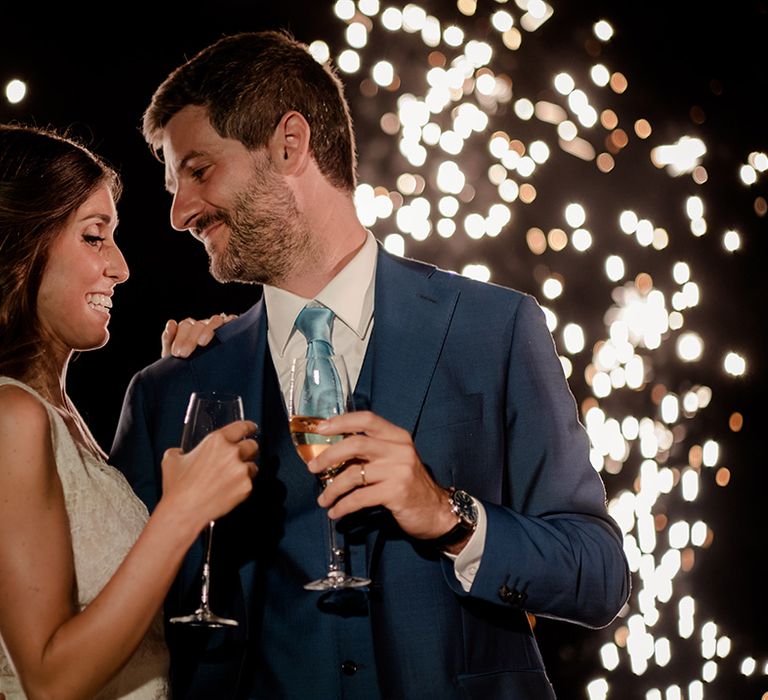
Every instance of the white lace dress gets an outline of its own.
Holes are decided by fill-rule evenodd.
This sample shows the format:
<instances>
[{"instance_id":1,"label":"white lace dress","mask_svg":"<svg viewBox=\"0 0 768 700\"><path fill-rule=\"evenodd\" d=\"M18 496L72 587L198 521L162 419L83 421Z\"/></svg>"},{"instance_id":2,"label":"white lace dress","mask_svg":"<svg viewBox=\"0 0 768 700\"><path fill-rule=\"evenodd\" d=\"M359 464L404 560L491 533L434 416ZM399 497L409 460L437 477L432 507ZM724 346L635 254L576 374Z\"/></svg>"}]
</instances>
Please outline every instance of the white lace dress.
<instances>
[{"instance_id":1,"label":"white lace dress","mask_svg":"<svg viewBox=\"0 0 768 700\"><path fill-rule=\"evenodd\" d=\"M47 409L51 426L51 436L58 472L63 488L70 526L74 558L78 604L82 610L97 596L127 554L142 530L148 517L146 508L133 492L121 473L76 444L59 413L37 393L26 385L6 377L0 377L0 385L13 384L36 396ZM95 697L99 700L127 699L134 700L159 700L169 697L167 681L168 656L164 641L161 616L158 616L137 650L117 676ZM8 700L23 700L25 696L14 673L3 645L0 645L0 690Z\"/></svg>"}]
</instances>

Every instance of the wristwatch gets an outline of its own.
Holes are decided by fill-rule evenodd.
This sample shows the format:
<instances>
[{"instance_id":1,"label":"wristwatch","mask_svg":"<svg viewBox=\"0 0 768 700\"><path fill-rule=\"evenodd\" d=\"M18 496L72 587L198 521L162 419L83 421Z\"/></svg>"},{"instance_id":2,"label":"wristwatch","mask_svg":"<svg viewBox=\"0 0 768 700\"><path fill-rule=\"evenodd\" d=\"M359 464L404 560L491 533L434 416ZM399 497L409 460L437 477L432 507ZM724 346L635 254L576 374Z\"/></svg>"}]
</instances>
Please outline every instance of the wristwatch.
<instances>
[{"instance_id":1,"label":"wristwatch","mask_svg":"<svg viewBox=\"0 0 768 700\"><path fill-rule=\"evenodd\" d=\"M443 549L467 538L477 527L478 515L474 500L469 494L462 490L452 487L448 489L451 512L459 518L455 526L446 533L429 541L433 546Z\"/></svg>"}]
</instances>

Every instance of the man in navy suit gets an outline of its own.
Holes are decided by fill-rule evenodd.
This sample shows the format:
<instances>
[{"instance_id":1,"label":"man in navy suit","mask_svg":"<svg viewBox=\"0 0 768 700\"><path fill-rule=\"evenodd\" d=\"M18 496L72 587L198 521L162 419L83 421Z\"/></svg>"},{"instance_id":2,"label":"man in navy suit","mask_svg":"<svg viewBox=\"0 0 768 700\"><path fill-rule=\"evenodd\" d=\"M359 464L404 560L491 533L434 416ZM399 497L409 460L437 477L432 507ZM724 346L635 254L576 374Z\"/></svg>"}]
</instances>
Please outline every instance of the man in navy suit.
<instances>
[{"instance_id":1,"label":"man in navy suit","mask_svg":"<svg viewBox=\"0 0 768 700\"><path fill-rule=\"evenodd\" d=\"M216 331L216 340L187 359L165 358L135 375L127 394L111 457L151 510L161 491L159 463L165 448L178 444L185 405L191 391L215 390L241 393L247 417L259 423L259 470L252 497L217 525L213 557L212 607L220 614L241 621L235 630L211 631L168 625L174 698L553 698L526 612L593 626L608 625L626 600L630 582L619 529L606 512L604 486L588 460L588 444L540 308L530 296L389 255L359 223L354 206L355 146L341 84L331 69L316 62L303 45L278 32L226 36L174 71L156 92L144 118L144 136L164 162L173 228L189 231L205 245L215 279L264 284L264 296L251 310ZM304 356L308 343L293 323L306 304L332 309L331 344L347 361L356 397L371 409L329 419L324 432L349 435L305 467L291 445L284 402L291 357ZM350 573L373 580L366 590L308 593L302 585L325 571L325 519L336 521ZM168 615L189 613L198 594L201 547L191 549L166 605ZM346 460L350 465L318 496L315 474Z\"/></svg>"}]
</instances>

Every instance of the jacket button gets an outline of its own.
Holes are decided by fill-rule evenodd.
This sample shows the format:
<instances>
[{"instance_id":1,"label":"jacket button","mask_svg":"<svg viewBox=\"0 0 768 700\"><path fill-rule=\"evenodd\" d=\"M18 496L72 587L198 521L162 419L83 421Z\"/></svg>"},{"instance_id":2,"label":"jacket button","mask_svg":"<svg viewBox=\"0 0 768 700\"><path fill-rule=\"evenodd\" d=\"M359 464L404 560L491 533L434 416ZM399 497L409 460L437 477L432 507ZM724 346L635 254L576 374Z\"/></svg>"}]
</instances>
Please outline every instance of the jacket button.
<instances>
[{"instance_id":1,"label":"jacket button","mask_svg":"<svg viewBox=\"0 0 768 700\"><path fill-rule=\"evenodd\" d=\"M357 672L358 668L358 664L351 660L345 660L341 665L341 669L344 674L348 676L353 676Z\"/></svg>"},{"instance_id":2,"label":"jacket button","mask_svg":"<svg viewBox=\"0 0 768 700\"><path fill-rule=\"evenodd\" d=\"M506 584L499 589L498 594L502 601L516 607L522 607L523 604L527 597L526 593L517 590L513 588L509 588Z\"/></svg>"}]
</instances>

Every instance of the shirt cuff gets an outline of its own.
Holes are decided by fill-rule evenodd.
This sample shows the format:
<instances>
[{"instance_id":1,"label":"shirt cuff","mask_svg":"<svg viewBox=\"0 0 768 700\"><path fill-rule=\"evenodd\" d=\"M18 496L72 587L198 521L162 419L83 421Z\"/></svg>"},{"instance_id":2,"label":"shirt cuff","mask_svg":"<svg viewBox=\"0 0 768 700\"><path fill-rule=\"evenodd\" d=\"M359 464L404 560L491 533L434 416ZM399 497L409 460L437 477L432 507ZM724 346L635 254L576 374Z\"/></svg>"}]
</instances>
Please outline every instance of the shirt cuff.
<instances>
[{"instance_id":1,"label":"shirt cuff","mask_svg":"<svg viewBox=\"0 0 768 700\"><path fill-rule=\"evenodd\" d=\"M454 574L465 592L469 592L480 565L484 549L487 526L487 519L486 512L482 504L473 497L472 499L477 510L477 524L473 533L460 553L456 556L447 552L442 553L454 562Z\"/></svg>"}]
</instances>

